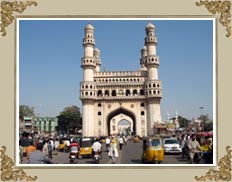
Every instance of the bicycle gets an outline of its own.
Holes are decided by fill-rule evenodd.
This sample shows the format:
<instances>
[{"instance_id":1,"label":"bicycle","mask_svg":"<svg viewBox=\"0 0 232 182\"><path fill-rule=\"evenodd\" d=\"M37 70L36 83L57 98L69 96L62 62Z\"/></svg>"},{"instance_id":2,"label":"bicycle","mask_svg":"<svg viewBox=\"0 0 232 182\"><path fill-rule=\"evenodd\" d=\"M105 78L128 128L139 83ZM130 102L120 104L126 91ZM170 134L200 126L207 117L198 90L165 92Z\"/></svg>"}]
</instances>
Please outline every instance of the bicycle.
<instances>
[{"instance_id":1,"label":"bicycle","mask_svg":"<svg viewBox=\"0 0 232 182\"><path fill-rule=\"evenodd\" d=\"M203 158L203 151L194 151L193 162L191 159L189 155L188 156L187 160L187 164L205 164L205 162Z\"/></svg>"}]
</instances>

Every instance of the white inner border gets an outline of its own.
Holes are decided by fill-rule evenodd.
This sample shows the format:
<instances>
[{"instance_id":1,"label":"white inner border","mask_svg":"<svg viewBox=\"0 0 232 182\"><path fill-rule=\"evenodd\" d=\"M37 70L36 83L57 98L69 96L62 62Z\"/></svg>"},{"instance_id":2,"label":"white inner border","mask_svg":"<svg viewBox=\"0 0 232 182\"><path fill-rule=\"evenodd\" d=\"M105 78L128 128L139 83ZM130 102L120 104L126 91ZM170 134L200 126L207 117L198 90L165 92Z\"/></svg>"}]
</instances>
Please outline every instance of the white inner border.
<instances>
[{"instance_id":1,"label":"white inner border","mask_svg":"<svg viewBox=\"0 0 232 182\"><path fill-rule=\"evenodd\" d=\"M217 117L216 108L216 100L217 96L216 89L216 50L216 36L216 19L214 18L16 18L16 74L16 112L15 116L16 116L15 120L16 124L16 143L15 141L16 146L15 148L16 150L15 165L21 167L29 167L27 166L34 167L82 167L93 166L91 167L105 166L109 167L110 166L116 166L114 167L123 166L135 166L148 167L157 166L162 167L167 166L174 167L172 166L178 167L187 166L191 167L200 166L216 166L216 156L217 150L216 152L217 145L216 140L217 142L216 133L216 121ZM169 20L209 20L213 21L213 76L213 164L157 164L112 164L57 164L19 164L19 145L17 145L17 144L19 140L19 35L20 37L19 32L20 27L19 24L20 20L58 20L56 21L63 20L109 20L113 21L114 20L150 20L164 20L162 21Z\"/></svg>"}]
</instances>

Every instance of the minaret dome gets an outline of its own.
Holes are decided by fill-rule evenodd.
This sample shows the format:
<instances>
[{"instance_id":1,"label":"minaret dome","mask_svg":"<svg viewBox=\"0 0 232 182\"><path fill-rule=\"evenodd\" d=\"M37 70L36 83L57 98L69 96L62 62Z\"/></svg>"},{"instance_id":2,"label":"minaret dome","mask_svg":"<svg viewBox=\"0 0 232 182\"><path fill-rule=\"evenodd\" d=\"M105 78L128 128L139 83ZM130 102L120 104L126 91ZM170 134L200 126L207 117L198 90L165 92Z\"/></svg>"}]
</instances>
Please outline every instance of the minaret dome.
<instances>
[{"instance_id":1,"label":"minaret dome","mask_svg":"<svg viewBox=\"0 0 232 182\"><path fill-rule=\"evenodd\" d=\"M94 30L94 27L89 23L88 23L85 28L85 30Z\"/></svg>"},{"instance_id":2,"label":"minaret dome","mask_svg":"<svg viewBox=\"0 0 232 182\"><path fill-rule=\"evenodd\" d=\"M153 29L155 29L155 26L151 23L149 22L146 27L146 30Z\"/></svg>"},{"instance_id":3,"label":"minaret dome","mask_svg":"<svg viewBox=\"0 0 232 182\"><path fill-rule=\"evenodd\" d=\"M100 50L97 48L95 48L94 51L94 55L100 55Z\"/></svg>"}]
</instances>

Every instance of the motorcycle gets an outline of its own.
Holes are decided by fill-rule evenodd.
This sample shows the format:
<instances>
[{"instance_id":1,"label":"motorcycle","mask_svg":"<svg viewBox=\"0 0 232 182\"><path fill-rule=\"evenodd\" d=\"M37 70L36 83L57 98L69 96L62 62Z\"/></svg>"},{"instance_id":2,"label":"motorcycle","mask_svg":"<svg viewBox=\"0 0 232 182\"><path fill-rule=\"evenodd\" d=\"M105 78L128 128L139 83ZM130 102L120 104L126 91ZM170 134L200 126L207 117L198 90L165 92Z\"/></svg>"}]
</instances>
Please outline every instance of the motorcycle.
<instances>
[{"instance_id":1,"label":"motorcycle","mask_svg":"<svg viewBox=\"0 0 232 182\"><path fill-rule=\"evenodd\" d=\"M77 153L70 153L70 163L72 164L77 163Z\"/></svg>"},{"instance_id":2,"label":"motorcycle","mask_svg":"<svg viewBox=\"0 0 232 182\"><path fill-rule=\"evenodd\" d=\"M94 160L96 164L99 164L99 162L101 155L100 157L100 152L98 151L99 152L95 152L94 155Z\"/></svg>"},{"instance_id":3,"label":"motorcycle","mask_svg":"<svg viewBox=\"0 0 232 182\"><path fill-rule=\"evenodd\" d=\"M70 156L70 163L72 164L73 163L77 163L78 153L78 148L76 147L71 147Z\"/></svg>"}]
</instances>

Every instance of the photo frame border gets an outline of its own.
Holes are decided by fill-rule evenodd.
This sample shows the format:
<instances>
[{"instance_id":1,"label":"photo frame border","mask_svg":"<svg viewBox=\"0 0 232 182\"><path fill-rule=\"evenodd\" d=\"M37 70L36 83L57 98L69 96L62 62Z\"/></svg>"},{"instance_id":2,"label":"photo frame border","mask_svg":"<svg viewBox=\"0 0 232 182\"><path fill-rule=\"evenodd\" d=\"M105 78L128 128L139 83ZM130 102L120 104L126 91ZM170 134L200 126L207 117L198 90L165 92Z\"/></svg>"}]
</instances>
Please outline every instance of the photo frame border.
<instances>
[{"instance_id":1,"label":"photo frame border","mask_svg":"<svg viewBox=\"0 0 232 182\"><path fill-rule=\"evenodd\" d=\"M227 154L222 158L221 158L216 167L218 170L210 169L206 175L204 176L199 177L195 177L195 180L199 181L208 179L209 180L214 180L212 179L219 180L224 180L229 181L231 178L231 151L229 146L226 146L226 150ZM231 31L230 20L228 20L230 16L231 5L230 1L223 1L223 2L219 1L214 1L217 5L212 6L210 7L212 8L205 7L211 12L209 9L215 9L213 7L220 5L221 3L226 2L229 4L229 7L223 7L219 8L219 13L221 13L221 14L220 18L216 17L217 22L221 23L222 25L226 27L227 35L225 36L230 37L231 33ZM15 168L14 163L12 159L6 155L6 148L4 145L0 151L1 153L1 177L3 181L3 171L7 168L5 168L3 163L10 163L11 169L7 169L7 171L9 174L14 171L12 168ZM24 180L20 178L22 178L26 175L27 179L36 180L34 177L30 178L30 176L28 176L24 173L21 175L19 180ZM205 5L210 2L208 1L199 1L204 3L200 5ZM15 180L15 178L11 175L10 179L7 180ZM223 14L222 10L226 10L226 14L223 15ZM222 16L223 20L227 19L226 21L220 20ZM215 174L216 174L220 175L214 178ZM216 31L217 38L218 40L217 29ZM8 25L7 26L3 25L5 29ZM143 15L147 17L150 15ZM216 25L216 30L218 27L218 25ZM216 95L216 100L218 100L218 98ZM2 3L7 1L3 1L1 4L2 6ZM179 17L176 14L175 17ZM216 109L216 112L218 112L218 109ZM227 160L227 163L225 163L225 160ZM215 14L214 11L211 13ZM2 28L2 24L1 23L1 28ZM218 121L216 124L218 125ZM89 15L92 17L94 16ZM182 15L179 16L183 17ZM214 174L210 173L213 172ZM218 11L215 12L218 13ZM167 15L167 16L171 17L168 15ZM218 105L215 106L218 107ZM11 159L11 161L8 160ZM222 171L222 172L219 171L223 170ZM227 171L227 173L224 172ZM81 16L84 17L86 16ZM13 22L9 23L10 24ZM217 48L217 43L216 46ZM1 30L2 33L2 29Z\"/></svg>"}]
</instances>

